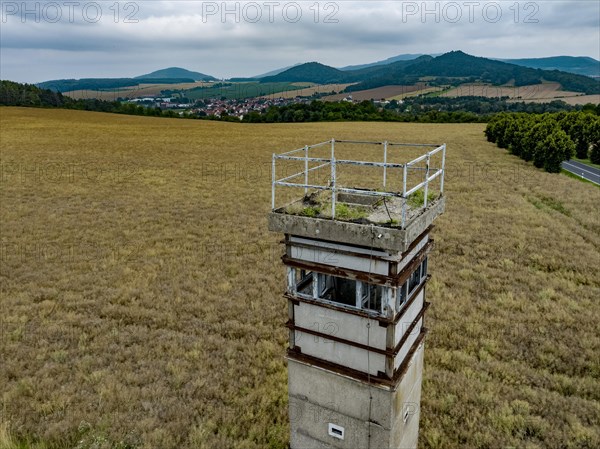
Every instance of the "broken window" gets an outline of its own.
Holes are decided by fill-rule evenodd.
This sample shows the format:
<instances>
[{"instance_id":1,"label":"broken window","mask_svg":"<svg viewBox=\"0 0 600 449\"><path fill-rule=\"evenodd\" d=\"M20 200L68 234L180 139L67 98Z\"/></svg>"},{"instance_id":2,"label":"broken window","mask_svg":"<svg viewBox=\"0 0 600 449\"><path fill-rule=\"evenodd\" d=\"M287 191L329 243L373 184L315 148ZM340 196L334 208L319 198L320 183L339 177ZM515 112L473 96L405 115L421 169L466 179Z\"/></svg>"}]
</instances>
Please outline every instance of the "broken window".
<instances>
[{"instance_id":1,"label":"broken window","mask_svg":"<svg viewBox=\"0 0 600 449\"><path fill-rule=\"evenodd\" d=\"M406 281L398 290L397 297L397 302L396 309L398 312L405 303L406 303L408 296L408 281Z\"/></svg>"},{"instance_id":2,"label":"broken window","mask_svg":"<svg viewBox=\"0 0 600 449\"><path fill-rule=\"evenodd\" d=\"M396 300L396 310L400 311L403 306L408 300L417 287L424 281L427 275L427 269L428 261L427 256L411 275L407 281L400 287L398 288L398 292Z\"/></svg>"},{"instance_id":3,"label":"broken window","mask_svg":"<svg viewBox=\"0 0 600 449\"><path fill-rule=\"evenodd\" d=\"M409 292L413 292L417 286L421 283L421 263L417 268L412 274L409 281Z\"/></svg>"},{"instance_id":4,"label":"broken window","mask_svg":"<svg viewBox=\"0 0 600 449\"><path fill-rule=\"evenodd\" d=\"M313 297L313 272L305 270L295 269L295 279L296 293Z\"/></svg>"},{"instance_id":5,"label":"broken window","mask_svg":"<svg viewBox=\"0 0 600 449\"><path fill-rule=\"evenodd\" d=\"M356 306L356 281L354 280L323 274L319 274L319 298L338 303L351 306Z\"/></svg>"},{"instance_id":6,"label":"broken window","mask_svg":"<svg viewBox=\"0 0 600 449\"><path fill-rule=\"evenodd\" d=\"M383 305L383 300L386 287L379 285L370 284L352 279L344 278L290 267L288 279L290 292L297 295L316 299L320 299L343 305L366 310L381 312Z\"/></svg>"},{"instance_id":7,"label":"broken window","mask_svg":"<svg viewBox=\"0 0 600 449\"><path fill-rule=\"evenodd\" d=\"M362 287L362 292L363 296L361 301L361 305L363 309L367 309L375 311L381 311L382 309L383 286L379 285L375 285L363 283Z\"/></svg>"}]
</instances>

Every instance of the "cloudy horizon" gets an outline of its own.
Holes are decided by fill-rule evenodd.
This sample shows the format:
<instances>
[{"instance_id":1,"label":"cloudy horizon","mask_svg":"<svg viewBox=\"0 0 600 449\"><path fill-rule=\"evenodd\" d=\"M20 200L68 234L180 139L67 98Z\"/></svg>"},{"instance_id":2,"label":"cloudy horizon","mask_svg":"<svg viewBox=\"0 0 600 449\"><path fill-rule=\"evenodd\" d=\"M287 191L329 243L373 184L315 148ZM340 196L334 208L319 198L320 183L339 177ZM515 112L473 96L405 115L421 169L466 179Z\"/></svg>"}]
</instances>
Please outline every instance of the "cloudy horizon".
<instances>
[{"instance_id":1,"label":"cloudy horizon","mask_svg":"<svg viewBox=\"0 0 600 449\"><path fill-rule=\"evenodd\" d=\"M535 58L561 55L600 58L600 2L576 1L507 2L503 1L448 1L432 2L386 1L357 2L349 1L264 1L246 2L154 1L116 2L112 1L79 1L1 2L2 14L0 32L0 78L29 83L62 78L133 77L171 66L181 67L221 78L252 76L299 63L314 61L336 67L369 63L406 53L440 54L455 50L490 58Z\"/></svg>"}]
</instances>

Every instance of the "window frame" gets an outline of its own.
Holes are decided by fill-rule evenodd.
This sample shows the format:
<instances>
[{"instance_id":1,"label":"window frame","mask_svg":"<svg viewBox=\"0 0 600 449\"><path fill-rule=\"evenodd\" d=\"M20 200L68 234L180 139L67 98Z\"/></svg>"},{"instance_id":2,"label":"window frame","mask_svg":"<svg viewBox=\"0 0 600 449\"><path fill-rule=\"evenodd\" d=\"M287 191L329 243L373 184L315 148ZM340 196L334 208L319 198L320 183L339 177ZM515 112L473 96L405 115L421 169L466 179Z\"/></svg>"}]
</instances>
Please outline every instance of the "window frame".
<instances>
[{"instance_id":1,"label":"window frame","mask_svg":"<svg viewBox=\"0 0 600 449\"><path fill-rule=\"evenodd\" d=\"M366 283L358 280L316 272L288 266L288 292L299 297L326 303L345 308L363 311L370 313L382 314L389 294L386 289L392 289L383 285ZM332 288L331 283L336 283L335 279L340 279L344 282L355 282L354 296L355 298L352 304L325 297L328 290ZM374 308L369 308L363 305L363 300L366 299L368 294L374 288L376 292L378 307ZM308 288L310 284L313 288Z\"/></svg>"},{"instance_id":2,"label":"window frame","mask_svg":"<svg viewBox=\"0 0 600 449\"><path fill-rule=\"evenodd\" d=\"M400 287L390 287L379 284L373 284L348 278L288 266L288 292L299 297L325 303L344 308L361 311L373 314L383 315L388 304L395 299L395 313L400 312L413 297L415 293L427 278L428 262L428 257L426 256ZM331 283L335 283L335 279L341 279L345 282L355 282L355 300L352 304L325 297L326 291L332 288ZM366 301L371 290L375 289L376 301L372 308L367 307Z\"/></svg>"}]
</instances>

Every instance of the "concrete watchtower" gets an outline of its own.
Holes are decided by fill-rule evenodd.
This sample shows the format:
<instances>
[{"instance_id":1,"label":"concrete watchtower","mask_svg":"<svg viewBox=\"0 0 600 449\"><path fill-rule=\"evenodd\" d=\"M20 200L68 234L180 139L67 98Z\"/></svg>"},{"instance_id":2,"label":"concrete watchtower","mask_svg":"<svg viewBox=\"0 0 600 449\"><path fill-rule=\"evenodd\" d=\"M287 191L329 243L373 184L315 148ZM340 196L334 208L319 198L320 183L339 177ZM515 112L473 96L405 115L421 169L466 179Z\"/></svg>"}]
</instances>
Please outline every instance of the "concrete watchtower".
<instances>
[{"instance_id":1,"label":"concrete watchtower","mask_svg":"<svg viewBox=\"0 0 600 449\"><path fill-rule=\"evenodd\" d=\"M269 230L284 234L286 252L282 259L287 271L286 297L289 305L289 347L288 351L289 405L292 449L327 448L417 448L425 329L427 262L433 242L429 235L434 219L443 212L445 201L443 194L445 145L406 144L383 142L337 141L333 140L273 156L272 211L269 217ZM285 206L277 206L278 195L297 191L283 199Z\"/></svg>"}]
</instances>

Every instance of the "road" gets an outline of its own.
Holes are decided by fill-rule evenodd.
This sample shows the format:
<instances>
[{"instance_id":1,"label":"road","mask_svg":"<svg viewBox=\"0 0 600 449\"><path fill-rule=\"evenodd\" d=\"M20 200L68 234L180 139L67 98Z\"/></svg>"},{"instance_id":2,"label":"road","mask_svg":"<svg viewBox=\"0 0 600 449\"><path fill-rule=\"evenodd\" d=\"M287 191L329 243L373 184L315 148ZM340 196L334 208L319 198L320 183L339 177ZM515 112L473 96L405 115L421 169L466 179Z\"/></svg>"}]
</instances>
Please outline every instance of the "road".
<instances>
[{"instance_id":1,"label":"road","mask_svg":"<svg viewBox=\"0 0 600 449\"><path fill-rule=\"evenodd\" d=\"M570 160L562 163L562 168L572 173L582 177L588 180L597 184L600 184L600 169L596 168L580 162Z\"/></svg>"}]
</instances>

